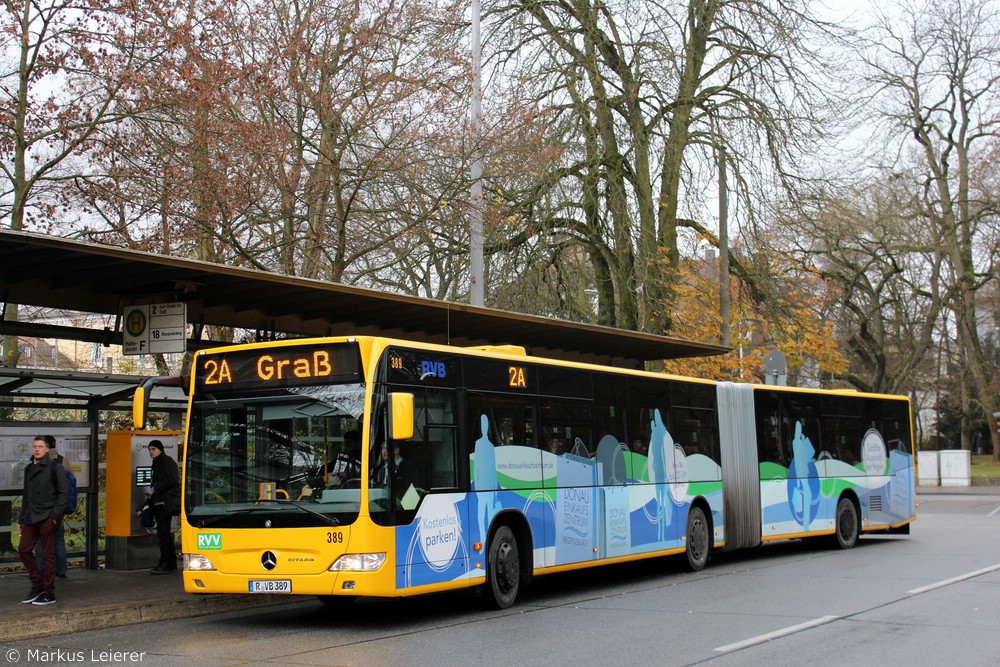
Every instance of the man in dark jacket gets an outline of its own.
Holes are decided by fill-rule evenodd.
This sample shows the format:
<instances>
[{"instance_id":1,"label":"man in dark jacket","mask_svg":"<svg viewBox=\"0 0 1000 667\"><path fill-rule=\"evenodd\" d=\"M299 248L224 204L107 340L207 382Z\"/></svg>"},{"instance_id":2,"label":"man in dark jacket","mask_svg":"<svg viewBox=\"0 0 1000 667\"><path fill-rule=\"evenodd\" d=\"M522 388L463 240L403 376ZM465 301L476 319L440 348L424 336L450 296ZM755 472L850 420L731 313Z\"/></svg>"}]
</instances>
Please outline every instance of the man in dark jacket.
<instances>
[{"instance_id":1,"label":"man in dark jacket","mask_svg":"<svg viewBox=\"0 0 1000 667\"><path fill-rule=\"evenodd\" d=\"M47 605L55 602L56 556L55 549L55 538L58 525L62 520L68 497L68 487L64 468L48 454L48 446L44 436L36 436L32 444L32 458L25 470L23 495L18 528L20 539L18 550L21 560L28 572L32 588L22 602L37 605ZM33 552L35 544L41 540L45 572L43 576L38 567Z\"/></svg>"},{"instance_id":2,"label":"man in dark jacket","mask_svg":"<svg viewBox=\"0 0 1000 667\"><path fill-rule=\"evenodd\" d=\"M151 491L146 493L151 495L152 505L156 523L156 528L160 551L160 560L156 567L151 570L151 574L164 574L176 571L176 556L173 536L170 529L172 517L180 513L180 488L178 467L175 461L164 452L163 443L159 440L151 440L147 447L152 458L152 474Z\"/></svg>"},{"instance_id":3,"label":"man in dark jacket","mask_svg":"<svg viewBox=\"0 0 1000 667\"><path fill-rule=\"evenodd\" d=\"M65 531L66 521L65 516L56 529L55 547L57 571L56 576L60 578L65 578L68 572L67 559L67 552L65 540ZM56 440L54 436L46 434L42 436L47 444L50 458L55 459L66 470L68 463L62 455L58 453ZM44 578L44 556L41 541L36 544L35 551L36 561Z\"/></svg>"}]
</instances>

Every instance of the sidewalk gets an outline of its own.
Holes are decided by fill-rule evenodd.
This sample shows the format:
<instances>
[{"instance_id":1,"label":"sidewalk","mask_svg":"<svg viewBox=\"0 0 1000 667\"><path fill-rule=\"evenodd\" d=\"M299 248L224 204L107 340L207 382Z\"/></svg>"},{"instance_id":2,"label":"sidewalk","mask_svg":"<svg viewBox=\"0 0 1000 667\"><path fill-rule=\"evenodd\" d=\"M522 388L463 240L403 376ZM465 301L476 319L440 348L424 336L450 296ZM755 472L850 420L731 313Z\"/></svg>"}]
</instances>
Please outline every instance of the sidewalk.
<instances>
[{"instance_id":1,"label":"sidewalk","mask_svg":"<svg viewBox=\"0 0 1000 667\"><path fill-rule=\"evenodd\" d=\"M969 495L1000 495L1000 485L974 485L970 486L918 486L917 491L918 500L921 495L944 495L948 494Z\"/></svg>"},{"instance_id":2,"label":"sidewalk","mask_svg":"<svg viewBox=\"0 0 1000 667\"><path fill-rule=\"evenodd\" d=\"M24 571L0 574L0 643L77 631L115 627L156 620L175 619L292 602L306 598L277 595L195 595L184 592L181 576L177 574L151 575L148 570L93 570L70 568L67 578L56 579L56 604L41 606L19 603L32 587Z\"/></svg>"},{"instance_id":3,"label":"sidewalk","mask_svg":"<svg viewBox=\"0 0 1000 667\"><path fill-rule=\"evenodd\" d=\"M153 576L146 570L91 570L71 568L66 579L56 579L56 604L47 606L36 606L19 602L30 589L30 583L24 571L0 574L0 643L16 640L83 630L106 628L158 620L190 617L277 604L286 604L307 599L299 596L264 595L195 595L184 592L180 574ZM917 497L932 495L1000 495L1000 486L940 487L920 486Z\"/></svg>"}]
</instances>

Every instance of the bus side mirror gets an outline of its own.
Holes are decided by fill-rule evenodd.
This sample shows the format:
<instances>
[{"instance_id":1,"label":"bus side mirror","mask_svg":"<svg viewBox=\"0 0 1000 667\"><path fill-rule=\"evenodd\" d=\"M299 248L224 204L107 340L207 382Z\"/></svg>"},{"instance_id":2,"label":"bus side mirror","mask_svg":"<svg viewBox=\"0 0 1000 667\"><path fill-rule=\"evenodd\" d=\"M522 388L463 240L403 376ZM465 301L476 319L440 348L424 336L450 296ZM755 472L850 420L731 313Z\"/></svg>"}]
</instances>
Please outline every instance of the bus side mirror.
<instances>
[{"instance_id":1,"label":"bus side mirror","mask_svg":"<svg viewBox=\"0 0 1000 667\"><path fill-rule=\"evenodd\" d=\"M414 395L410 393L392 392L389 396L389 424L390 432L388 437L392 440L407 440L412 439L414 432Z\"/></svg>"},{"instance_id":2,"label":"bus side mirror","mask_svg":"<svg viewBox=\"0 0 1000 667\"><path fill-rule=\"evenodd\" d=\"M132 408L132 414L133 428L137 430L144 430L146 423L146 415L148 410L149 394L145 384L136 389L133 397Z\"/></svg>"},{"instance_id":3,"label":"bus side mirror","mask_svg":"<svg viewBox=\"0 0 1000 667\"><path fill-rule=\"evenodd\" d=\"M144 430L146 427L150 398L153 389L158 386L164 386L181 387L182 378L175 376L158 376L148 378L137 388L133 396L132 410L133 426L135 430Z\"/></svg>"}]
</instances>

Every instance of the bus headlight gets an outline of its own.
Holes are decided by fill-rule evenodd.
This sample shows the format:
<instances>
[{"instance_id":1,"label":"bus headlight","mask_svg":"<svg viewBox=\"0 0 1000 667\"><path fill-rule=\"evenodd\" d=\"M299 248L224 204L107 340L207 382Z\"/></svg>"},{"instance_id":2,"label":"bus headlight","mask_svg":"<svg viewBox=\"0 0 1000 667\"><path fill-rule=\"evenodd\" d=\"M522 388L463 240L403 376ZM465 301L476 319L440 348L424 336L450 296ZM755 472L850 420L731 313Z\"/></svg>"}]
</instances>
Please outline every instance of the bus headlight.
<instances>
[{"instance_id":1,"label":"bus headlight","mask_svg":"<svg viewBox=\"0 0 1000 667\"><path fill-rule=\"evenodd\" d=\"M214 565L206 556L199 554L193 554L183 553L183 569L186 571L203 571L214 570L216 569Z\"/></svg>"},{"instance_id":2,"label":"bus headlight","mask_svg":"<svg viewBox=\"0 0 1000 667\"><path fill-rule=\"evenodd\" d=\"M338 558L329 568L332 571L376 571L384 564L386 553L367 553L365 554L346 554Z\"/></svg>"}]
</instances>

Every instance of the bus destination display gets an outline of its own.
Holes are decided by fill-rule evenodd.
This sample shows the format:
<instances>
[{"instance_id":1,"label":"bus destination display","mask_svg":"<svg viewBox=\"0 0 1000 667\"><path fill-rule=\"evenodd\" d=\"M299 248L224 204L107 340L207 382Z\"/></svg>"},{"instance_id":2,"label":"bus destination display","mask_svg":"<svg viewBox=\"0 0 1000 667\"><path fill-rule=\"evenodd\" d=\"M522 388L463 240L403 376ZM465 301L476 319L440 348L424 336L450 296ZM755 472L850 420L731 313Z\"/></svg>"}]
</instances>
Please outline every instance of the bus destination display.
<instances>
[{"instance_id":1,"label":"bus destination display","mask_svg":"<svg viewBox=\"0 0 1000 667\"><path fill-rule=\"evenodd\" d=\"M272 347L265 349L244 350L199 356L197 363L196 390L209 392L224 389L303 386L345 382L360 382L362 378L358 347L347 342L337 344Z\"/></svg>"}]
</instances>

